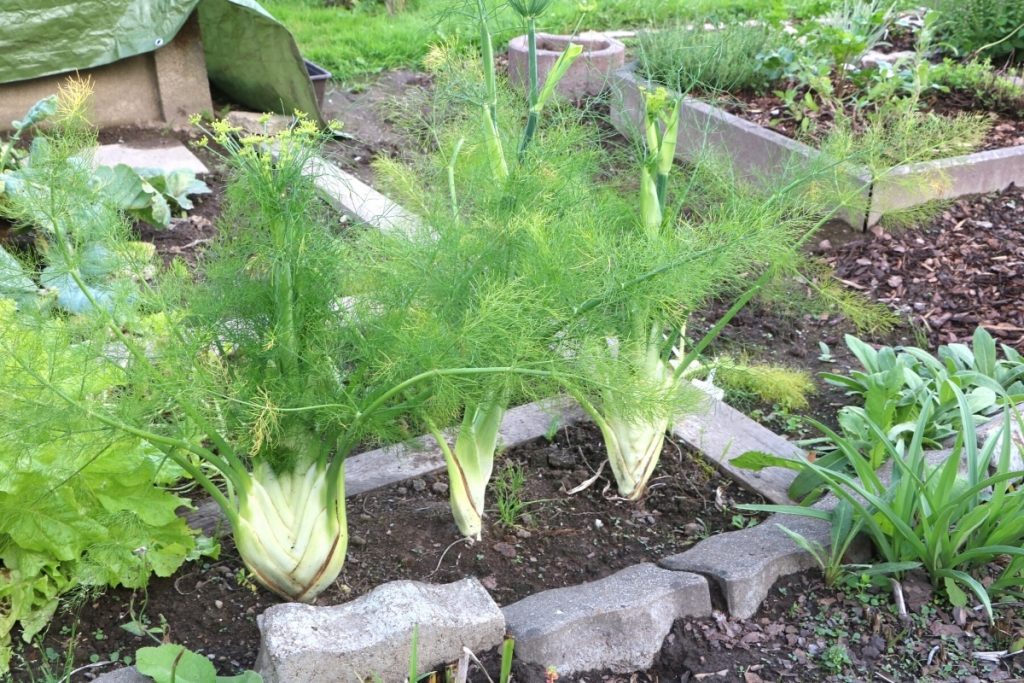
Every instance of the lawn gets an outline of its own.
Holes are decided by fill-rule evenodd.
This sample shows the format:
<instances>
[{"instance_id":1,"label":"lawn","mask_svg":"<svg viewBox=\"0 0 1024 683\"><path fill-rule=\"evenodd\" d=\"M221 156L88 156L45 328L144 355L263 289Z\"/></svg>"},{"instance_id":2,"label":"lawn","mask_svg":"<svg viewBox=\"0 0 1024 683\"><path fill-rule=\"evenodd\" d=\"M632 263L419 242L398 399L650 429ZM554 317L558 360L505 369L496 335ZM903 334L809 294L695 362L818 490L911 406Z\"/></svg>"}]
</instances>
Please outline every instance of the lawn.
<instances>
[{"instance_id":1,"label":"lawn","mask_svg":"<svg viewBox=\"0 0 1024 683\"><path fill-rule=\"evenodd\" d=\"M457 37L472 40L477 33L465 0L411 0L404 11L390 16L382 4L365 0L352 9L325 6L324 0L265 0L262 5L291 30L305 56L331 70L337 80L347 83L392 68L415 66L433 41ZM556 0L544 18L544 31L570 32L578 27L583 30L624 29L694 20L723 19L768 11L789 14L810 10L825 3L803 0L590 0L593 11L582 13L578 0ZM518 31L517 23L503 10L499 23L507 29L502 33L506 38Z\"/></svg>"}]
</instances>

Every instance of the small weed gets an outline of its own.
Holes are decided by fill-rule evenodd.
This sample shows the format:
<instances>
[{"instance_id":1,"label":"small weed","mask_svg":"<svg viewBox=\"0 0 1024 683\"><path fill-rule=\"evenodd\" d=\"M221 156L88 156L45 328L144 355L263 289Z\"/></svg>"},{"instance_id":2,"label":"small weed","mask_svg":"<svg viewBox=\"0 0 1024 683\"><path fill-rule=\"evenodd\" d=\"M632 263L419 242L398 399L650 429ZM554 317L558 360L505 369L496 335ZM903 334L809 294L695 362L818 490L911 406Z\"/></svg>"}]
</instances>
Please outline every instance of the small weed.
<instances>
[{"instance_id":1,"label":"small weed","mask_svg":"<svg viewBox=\"0 0 1024 683\"><path fill-rule=\"evenodd\" d=\"M749 517L741 514L734 514L731 519L731 526L737 529L744 529L754 527L759 523L757 519L753 517Z\"/></svg>"},{"instance_id":2,"label":"small weed","mask_svg":"<svg viewBox=\"0 0 1024 683\"><path fill-rule=\"evenodd\" d=\"M510 464L500 471L494 482L495 497L500 523L507 528L512 528L517 525L528 503L522 499L522 495L526 480L525 468L518 464Z\"/></svg>"},{"instance_id":3,"label":"small weed","mask_svg":"<svg viewBox=\"0 0 1024 683\"><path fill-rule=\"evenodd\" d=\"M822 654L822 663L825 669L833 673L838 674L846 667L852 664L848 651L844 645L837 643L826 649Z\"/></svg>"}]
</instances>

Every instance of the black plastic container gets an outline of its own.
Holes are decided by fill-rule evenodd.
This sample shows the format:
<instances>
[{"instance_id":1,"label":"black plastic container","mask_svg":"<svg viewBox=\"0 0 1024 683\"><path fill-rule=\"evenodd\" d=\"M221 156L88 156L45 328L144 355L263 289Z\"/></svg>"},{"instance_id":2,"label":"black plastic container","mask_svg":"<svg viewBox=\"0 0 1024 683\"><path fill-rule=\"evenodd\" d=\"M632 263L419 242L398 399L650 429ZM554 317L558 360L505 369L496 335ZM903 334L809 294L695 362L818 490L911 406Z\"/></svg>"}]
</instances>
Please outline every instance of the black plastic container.
<instances>
[{"instance_id":1,"label":"black plastic container","mask_svg":"<svg viewBox=\"0 0 1024 683\"><path fill-rule=\"evenodd\" d=\"M312 62L304 59L305 66L311 82L313 86L318 105L322 110L327 85L332 76L331 72Z\"/></svg>"}]
</instances>

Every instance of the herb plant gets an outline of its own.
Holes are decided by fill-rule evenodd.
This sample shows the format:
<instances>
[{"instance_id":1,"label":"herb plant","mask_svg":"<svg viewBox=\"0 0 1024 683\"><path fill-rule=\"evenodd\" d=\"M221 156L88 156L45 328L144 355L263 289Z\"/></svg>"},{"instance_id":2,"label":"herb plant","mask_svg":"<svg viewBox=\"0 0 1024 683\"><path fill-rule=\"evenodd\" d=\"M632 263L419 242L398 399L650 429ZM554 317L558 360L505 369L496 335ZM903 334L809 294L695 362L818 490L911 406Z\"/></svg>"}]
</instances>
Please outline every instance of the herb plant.
<instances>
[{"instance_id":1,"label":"herb plant","mask_svg":"<svg viewBox=\"0 0 1024 683\"><path fill-rule=\"evenodd\" d=\"M796 53L793 38L774 26L753 26L745 24L731 24L716 30L706 30L702 27L683 27L675 29L642 32L639 37L639 62L646 77L681 93L701 92L711 94L745 91L761 92L782 74L776 70L780 61Z\"/></svg>"}]
</instances>

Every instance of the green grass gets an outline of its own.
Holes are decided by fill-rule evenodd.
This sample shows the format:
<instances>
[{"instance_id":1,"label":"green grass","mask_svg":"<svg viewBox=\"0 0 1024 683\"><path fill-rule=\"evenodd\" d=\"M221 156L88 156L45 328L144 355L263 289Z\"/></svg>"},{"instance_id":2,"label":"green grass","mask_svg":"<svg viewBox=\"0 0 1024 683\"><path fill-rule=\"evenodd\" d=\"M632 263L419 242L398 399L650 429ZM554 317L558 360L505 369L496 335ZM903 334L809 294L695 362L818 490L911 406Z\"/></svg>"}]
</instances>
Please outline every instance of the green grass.
<instances>
[{"instance_id":1,"label":"green grass","mask_svg":"<svg viewBox=\"0 0 1024 683\"><path fill-rule=\"evenodd\" d=\"M453 11L466 6L466 0L410 0L406 11L389 16L381 3L365 0L354 10L324 6L323 0L263 0L262 5L292 31L304 55L332 71L336 80L347 82L361 79L384 70L417 66L431 43L458 36L473 41L476 29L466 12L457 17ZM567 33L579 26L583 29L637 28L654 25L669 26L692 20L721 20L739 17L801 13L825 4L819 0L597 0L596 9L581 18L577 0L556 0L540 22L542 30ZM499 37L499 44L522 31L506 9L499 24L508 28ZM487 0L490 6L498 5L497 0Z\"/></svg>"}]
</instances>

